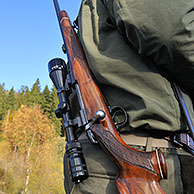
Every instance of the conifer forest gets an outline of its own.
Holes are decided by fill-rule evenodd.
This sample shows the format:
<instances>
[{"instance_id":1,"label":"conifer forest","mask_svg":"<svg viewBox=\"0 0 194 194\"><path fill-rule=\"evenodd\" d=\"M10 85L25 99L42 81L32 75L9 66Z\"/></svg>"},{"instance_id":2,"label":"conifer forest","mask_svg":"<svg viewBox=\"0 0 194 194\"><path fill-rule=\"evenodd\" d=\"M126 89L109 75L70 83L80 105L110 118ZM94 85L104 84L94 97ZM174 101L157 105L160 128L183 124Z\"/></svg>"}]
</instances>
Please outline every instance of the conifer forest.
<instances>
[{"instance_id":1,"label":"conifer forest","mask_svg":"<svg viewBox=\"0 0 194 194\"><path fill-rule=\"evenodd\" d=\"M58 104L57 92L54 86L50 91L47 85L42 91L41 88L39 79L38 78L30 89L26 86L21 86L20 91L14 91L14 88L7 90L5 88L5 84L0 84L0 194L65 194L63 184L63 158L65 147L65 138L63 137L62 126L62 121L56 117L54 112Z\"/></svg>"}]
</instances>

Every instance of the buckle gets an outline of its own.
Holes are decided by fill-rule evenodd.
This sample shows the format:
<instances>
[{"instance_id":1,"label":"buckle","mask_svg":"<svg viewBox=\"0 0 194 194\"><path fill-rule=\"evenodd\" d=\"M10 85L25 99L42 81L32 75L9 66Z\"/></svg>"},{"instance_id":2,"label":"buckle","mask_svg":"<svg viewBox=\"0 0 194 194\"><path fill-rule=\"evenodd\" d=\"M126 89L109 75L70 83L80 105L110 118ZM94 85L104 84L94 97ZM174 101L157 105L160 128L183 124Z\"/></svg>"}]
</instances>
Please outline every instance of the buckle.
<instances>
[{"instance_id":1,"label":"buckle","mask_svg":"<svg viewBox=\"0 0 194 194\"><path fill-rule=\"evenodd\" d=\"M181 134L176 134L173 138L173 142L177 144L187 151L193 155L194 155L194 143L193 139L188 135L190 134L184 133L179 133Z\"/></svg>"}]
</instances>

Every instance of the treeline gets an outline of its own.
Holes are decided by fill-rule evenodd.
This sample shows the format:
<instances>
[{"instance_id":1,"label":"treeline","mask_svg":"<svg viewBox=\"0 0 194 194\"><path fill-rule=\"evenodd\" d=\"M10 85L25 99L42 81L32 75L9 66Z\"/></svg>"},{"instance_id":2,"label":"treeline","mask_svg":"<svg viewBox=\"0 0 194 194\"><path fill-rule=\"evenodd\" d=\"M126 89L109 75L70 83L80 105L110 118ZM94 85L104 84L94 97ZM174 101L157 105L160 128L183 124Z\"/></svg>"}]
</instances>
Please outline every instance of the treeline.
<instances>
[{"instance_id":1,"label":"treeline","mask_svg":"<svg viewBox=\"0 0 194 194\"><path fill-rule=\"evenodd\" d=\"M57 119L54 112L58 104L57 92L54 86L50 91L47 85L45 87L41 93L41 88L39 79L37 79L30 90L27 86L21 86L20 90L16 92L13 87L9 92L5 88L5 84L0 84L0 127L1 125L3 120L12 118L14 112L19 109L22 105L32 106L36 105L40 107L42 109L43 113L47 115L49 119L51 119L54 124L57 135L61 135L61 123L59 119Z\"/></svg>"},{"instance_id":2,"label":"treeline","mask_svg":"<svg viewBox=\"0 0 194 194\"><path fill-rule=\"evenodd\" d=\"M61 128L61 121L55 117L54 111L58 105L58 101L56 89L53 87L50 91L47 85L41 92L40 82L38 78L30 90L27 86L22 86L19 91L14 91L14 87L9 91L5 89L5 85L0 83L0 193L5 194L43 194L47 193L52 194L64 194L63 181L63 158L65 142L64 137L62 137Z\"/></svg>"}]
</instances>

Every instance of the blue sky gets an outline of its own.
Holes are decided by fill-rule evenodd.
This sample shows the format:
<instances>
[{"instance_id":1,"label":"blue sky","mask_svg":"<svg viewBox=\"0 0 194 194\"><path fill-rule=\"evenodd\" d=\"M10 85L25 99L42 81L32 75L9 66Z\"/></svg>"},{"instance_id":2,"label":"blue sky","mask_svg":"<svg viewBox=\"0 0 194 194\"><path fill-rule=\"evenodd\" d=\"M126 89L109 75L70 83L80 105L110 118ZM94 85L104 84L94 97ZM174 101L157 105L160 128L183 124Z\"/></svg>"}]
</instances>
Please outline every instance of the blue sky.
<instances>
[{"instance_id":1,"label":"blue sky","mask_svg":"<svg viewBox=\"0 0 194 194\"><path fill-rule=\"evenodd\" d=\"M47 64L49 60L55 57L60 57L65 58L65 56L61 50L62 40L54 7L53 0L5 0L1 2L0 11L0 84L5 83L5 89L10 90L13 86L15 90L19 90L22 85L27 86L31 89L37 78L41 79L40 80L42 90L47 84L51 89L52 84L48 74ZM81 2L81 0L58 0L60 5L61 10L63 9L67 11L72 21L74 20L78 13Z\"/></svg>"}]
</instances>

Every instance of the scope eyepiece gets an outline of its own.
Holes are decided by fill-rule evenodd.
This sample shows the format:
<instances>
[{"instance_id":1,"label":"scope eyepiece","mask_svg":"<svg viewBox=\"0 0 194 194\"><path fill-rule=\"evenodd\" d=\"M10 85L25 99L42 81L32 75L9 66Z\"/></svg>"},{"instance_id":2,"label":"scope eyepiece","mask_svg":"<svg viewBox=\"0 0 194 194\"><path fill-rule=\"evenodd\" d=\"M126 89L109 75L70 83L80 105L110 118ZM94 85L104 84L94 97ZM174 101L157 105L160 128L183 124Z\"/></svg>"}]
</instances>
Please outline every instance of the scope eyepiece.
<instances>
[{"instance_id":1,"label":"scope eyepiece","mask_svg":"<svg viewBox=\"0 0 194 194\"><path fill-rule=\"evenodd\" d=\"M48 64L49 75L52 71L59 70L63 69L66 70L65 65L66 67L66 64L64 60L60 58L55 58L51 60L50 60Z\"/></svg>"},{"instance_id":2,"label":"scope eyepiece","mask_svg":"<svg viewBox=\"0 0 194 194\"><path fill-rule=\"evenodd\" d=\"M48 67L49 75L57 90L63 87L64 85L64 80L66 79L67 73L67 66L64 60L60 58L55 58L51 60L50 60L48 64Z\"/></svg>"},{"instance_id":3,"label":"scope eyepiece","mask_svg":"<svg viewBox=\"0 0 194 194\"><path fill-rule=\"evenodd\" d=\"M70 171L71 177L73 182L77 183L81 182L86 179L88 178L88 172L85 160L83 155L82 148L81 144L77 141L73 141L75 142L68 142L66 145L66 152L69 164Z\"/></svg>"}]
</instances>

